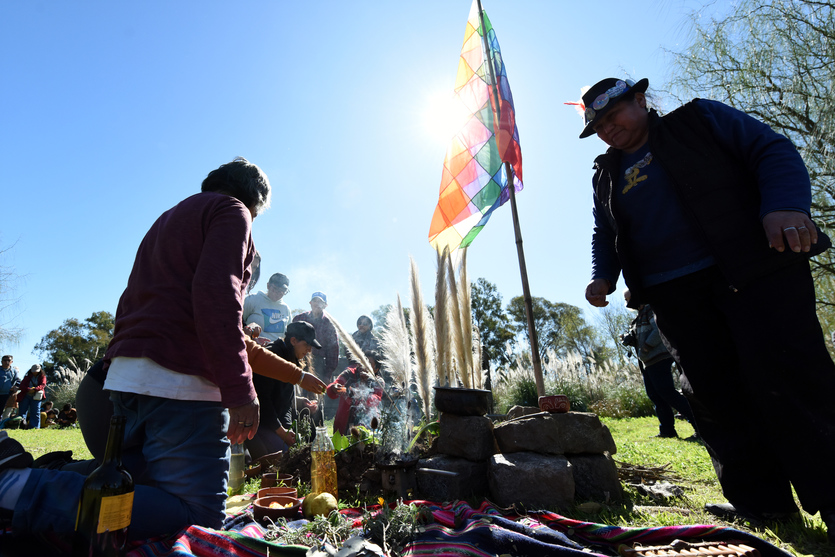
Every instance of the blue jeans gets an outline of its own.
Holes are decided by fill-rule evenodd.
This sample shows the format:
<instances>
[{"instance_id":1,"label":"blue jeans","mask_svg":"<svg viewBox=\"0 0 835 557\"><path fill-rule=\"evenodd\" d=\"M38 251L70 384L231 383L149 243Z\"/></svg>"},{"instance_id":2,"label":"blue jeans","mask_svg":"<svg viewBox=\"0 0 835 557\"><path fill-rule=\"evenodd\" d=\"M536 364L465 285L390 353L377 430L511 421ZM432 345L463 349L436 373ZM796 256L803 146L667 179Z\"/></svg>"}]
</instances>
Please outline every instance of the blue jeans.
<instances>
[{"instance_id":1,"label":"blue jeans","mask_svg":"<svg viewBox=\"0 0 835 557\"><path fill-rule=\"evenodd\" d=\"M229 465L229 443L225 436L229 420L228 411L218 402L181 401L128 393L112 392L115 414L128 416L123 447L123 458L136 483L132 520L128 539L137 540L174 533L193 524L219 529L224 518ZM71 532L74 528L79 498L86 476L72 472L40 469L33 469L14 511L13 528L16 532L39 532L51 529L57 532Z\"/></svg>"},{"instance_id":2,"label":"blue jeans","mask_svg":"<svg viewBox=\"0 0 835 557\"><path fill-rule=\"evenodd\" d=\"M22 416L26 415L26 421L28 424L29 428L40 429L40 412L41 400L34 400L31 395L25 395L19 405L19 415Z\"/></svg>"}]
</instances>

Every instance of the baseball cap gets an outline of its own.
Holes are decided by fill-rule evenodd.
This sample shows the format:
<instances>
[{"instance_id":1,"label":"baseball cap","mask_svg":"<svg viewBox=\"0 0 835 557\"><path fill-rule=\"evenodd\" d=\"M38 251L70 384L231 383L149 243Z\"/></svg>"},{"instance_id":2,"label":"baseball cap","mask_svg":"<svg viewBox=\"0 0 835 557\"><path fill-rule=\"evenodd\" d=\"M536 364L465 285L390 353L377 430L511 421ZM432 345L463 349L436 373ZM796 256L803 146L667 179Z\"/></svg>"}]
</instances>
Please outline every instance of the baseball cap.
<instances>
[{"instance_id":1,"label":"baseball cap","mask_svg":"<svg viewBox=\"0 0 835 557\"><path fill-rule=\"evenodd\" d=\"M297 321L289 324L286 329L285 338L293 337L306 342L317 349L322 347L315 337L315 329L313 325L305 321Z\"/></svg>"},{"instance_id":2,"label":"baseball cap","mask_svg":"<svg viewBox=\"0 0 835 557\"><path fill-rule=\"evenodd\" d=\"M319 298L325 303L327 304L327 298L326 294L320 291L315 291L311 296L311 300L318 297Z\"/></svg>"}]
</instances>

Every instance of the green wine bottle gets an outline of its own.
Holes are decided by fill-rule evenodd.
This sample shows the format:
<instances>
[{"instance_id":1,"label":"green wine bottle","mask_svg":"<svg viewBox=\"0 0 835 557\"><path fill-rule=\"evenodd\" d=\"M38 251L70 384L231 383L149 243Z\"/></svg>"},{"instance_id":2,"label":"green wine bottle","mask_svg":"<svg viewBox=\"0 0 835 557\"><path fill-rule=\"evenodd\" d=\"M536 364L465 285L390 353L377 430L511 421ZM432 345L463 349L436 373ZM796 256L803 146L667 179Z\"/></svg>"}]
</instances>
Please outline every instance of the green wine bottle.
<instances>
[{"instance_id":1,"label":"green wine bottle","mask_svg":"<svg viewBox=\"0 0 835 557\"><path fill-rule=\"evenodd\" d=\"M126 420L125 416L112 416L105 454L102 464L91 473L84 482L78 510L73 547L73 557L115 557L120 555L125 545L132 514L134 491L134 481L122 465L121 454Z\"/></svg>"}]
</instances>

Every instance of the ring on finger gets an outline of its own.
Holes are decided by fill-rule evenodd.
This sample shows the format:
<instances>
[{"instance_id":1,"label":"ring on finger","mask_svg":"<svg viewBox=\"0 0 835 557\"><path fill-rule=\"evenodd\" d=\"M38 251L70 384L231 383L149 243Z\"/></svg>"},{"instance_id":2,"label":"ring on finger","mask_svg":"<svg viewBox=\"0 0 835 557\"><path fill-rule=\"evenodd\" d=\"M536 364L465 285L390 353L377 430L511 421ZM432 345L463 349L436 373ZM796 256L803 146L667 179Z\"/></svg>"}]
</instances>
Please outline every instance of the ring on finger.
<instances>
[{"instance_id":1,"label":"ring on finger","mask_svg":"<svg viewBox=\"0 0 835 557\"><path fill-rule=\"evenodd\" d=\"M792 227L787 227L783 229L784 233L786 231L793 230L797 230L797 227L791 226Z\"/></svg>"},{"instance_id":2,"label":"ring on finger","mask_svg":"<svg viewBox=\"0 0 835 557\"><path fill-rule=\"evenodd\" d=\"M801 227L797 227L797 229L798 231L803 230L808 230L806 226L799 226Z\"/></svg>"},{"instance_id":3,"label":"ring on finger","mask_svg":"<svg viewBox=\"0 0 835 557\"><path fill-rule=\"evenodd\" d=\"M253 425L253 423L246 423L242 425L244 425L244 427L252 427Z\"/></svg>"}]
</instances>

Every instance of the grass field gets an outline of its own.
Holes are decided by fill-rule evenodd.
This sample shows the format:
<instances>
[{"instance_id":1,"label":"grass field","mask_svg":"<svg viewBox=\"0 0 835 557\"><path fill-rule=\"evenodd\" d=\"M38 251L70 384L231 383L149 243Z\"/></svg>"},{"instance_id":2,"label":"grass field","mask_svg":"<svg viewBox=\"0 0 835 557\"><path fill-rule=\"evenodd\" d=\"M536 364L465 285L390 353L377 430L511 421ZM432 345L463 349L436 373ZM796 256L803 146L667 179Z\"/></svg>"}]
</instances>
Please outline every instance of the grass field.
<instances>
[{"instance_id":1,"label":"grass field","mask_svg":"<svg viewBox=\"0 0 835 557\"><path fill-rule=\"evenodd\" d=\"M724 502L709 456L701 444L681 439L662 439L653 437L657 432L657 419L647 418L602 419L611 431L618 448L614 458L618 463L663 470L659 473L666 480L684 489L684 496L666 501L657 501L638 493L634 488L626 487L626 504L603 506L598 513L585 513L578 509L561 513L578 519L624 526L662 526L680 524L725 524L702 510L706 502ZM728 524L736 528L753 533L795 555L813 555L823 557L835 557L835 547L827 545L825 528L817 515L813 517L803 513L801 518L794 522L772 525L767 528L756 528L746 523ZM36 457L50 451L72 450L75 459L90 458L79 429L47 430L7 430L10 435L18 440ZM687 422L679 421L677 427L680 436L687 437L694 432Z\"/></svg>"},{"instance_id":2,"label":"grass field","mask_svg":"<svg viewBox=\"0 0 835 557\"><path fill-rule=\"evenodd\" d=\"M617 454L613 455L617 462L648 467L668 466L670 482L684 488L685 496L666 503L659 503L639 494L632 488L626 488L630 500L625 507L607 509L589 520L626 526L657 526L677 524L725 524L754 534L795 555L835 556L835 547L827 544L826 529L818 515L813 517L804 512L797 521L757 528L747 523L725 523L702 510L706 502L725 502L709 456L701 444L679 439L667 439L655 438L658 426L657 419L651 418L601 419L610 429L617 445ZM677 431L682 438L693 434L693 429L685 421L677 421ZM664 510L665 505L679 510Z\"/></svg>"}]
</instances>

